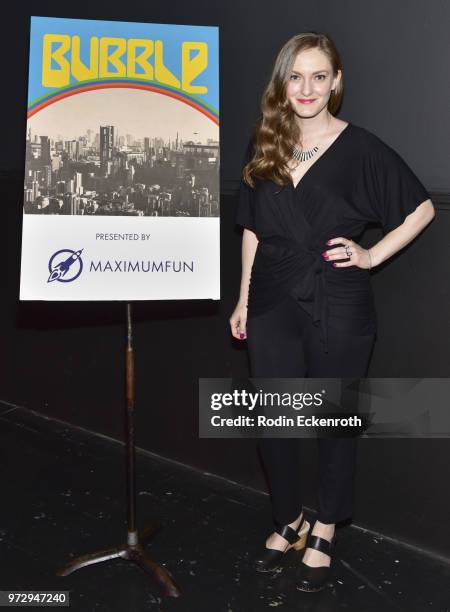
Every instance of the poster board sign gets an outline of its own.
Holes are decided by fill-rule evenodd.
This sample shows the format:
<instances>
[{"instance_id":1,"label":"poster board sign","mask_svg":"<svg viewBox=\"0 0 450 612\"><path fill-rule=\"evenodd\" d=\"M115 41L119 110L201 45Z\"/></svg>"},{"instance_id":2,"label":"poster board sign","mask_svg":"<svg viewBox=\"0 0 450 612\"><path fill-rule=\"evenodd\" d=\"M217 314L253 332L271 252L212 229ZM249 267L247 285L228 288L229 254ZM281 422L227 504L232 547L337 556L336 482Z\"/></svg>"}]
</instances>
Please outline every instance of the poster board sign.
<instances>
[{"instance_id":1,"label":"poster board sign","mask_svg":"<svg viewBox=\"0 0 450 612\"><path fill-rule=\"evenodd\" d=\"M219 254L220 171L218 27L31 17L20 292L20 300L107 300L220 299Z\"/></svg>"}]
</instances>

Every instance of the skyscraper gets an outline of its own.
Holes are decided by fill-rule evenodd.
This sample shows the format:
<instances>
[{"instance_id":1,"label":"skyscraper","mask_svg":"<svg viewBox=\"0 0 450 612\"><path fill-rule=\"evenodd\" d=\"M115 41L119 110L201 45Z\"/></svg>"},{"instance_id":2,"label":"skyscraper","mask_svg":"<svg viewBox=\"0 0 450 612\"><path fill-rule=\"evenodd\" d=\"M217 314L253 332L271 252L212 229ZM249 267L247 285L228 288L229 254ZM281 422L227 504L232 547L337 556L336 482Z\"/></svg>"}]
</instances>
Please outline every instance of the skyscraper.
<instances>
[{"instance_id":1,"label":"skyscraper","mask_svg":"<svg viewBox=\"0 0 450 612\"><path fill-rule=\"evenodd\" d=\"M69 140L71 141L66 141L66 149L68 153L69 159L73 160L77 160L77 141L75 140Z\"/></svg>"},{"instance_id":2,"label":"skyscraper","mask_svg":"<svg viewBox=\"0 0 450 612\"><path fill-rule=\"evenodd\" d=\"M48 136L42 136L40 137L41 145L41 160L44 166L45 165L50 165L51 163L50 146L50 140Z\"/></svg>"},{"instance_id":3,"label":"skyscraper","mask_svg":"<svg viewBox=\"0 0 450 612\"><path fill-rule=\"evenodd\" d=\"M100 162L103 167L107 161L111 161L113 157L114 141L114 126L100 126Z\"/></svg>"},{"instance_id":4,"label":"skyscraper","mask_svg":"<svg viewBox=\"0 0 450 612\"><path fill-rule=\"evenodd\" d=\"M79 172L75 172L73 177L74 187L74 192L78 195L82 195L83 193L82 180L82 174Z\"/></svg>"}]
</instances>

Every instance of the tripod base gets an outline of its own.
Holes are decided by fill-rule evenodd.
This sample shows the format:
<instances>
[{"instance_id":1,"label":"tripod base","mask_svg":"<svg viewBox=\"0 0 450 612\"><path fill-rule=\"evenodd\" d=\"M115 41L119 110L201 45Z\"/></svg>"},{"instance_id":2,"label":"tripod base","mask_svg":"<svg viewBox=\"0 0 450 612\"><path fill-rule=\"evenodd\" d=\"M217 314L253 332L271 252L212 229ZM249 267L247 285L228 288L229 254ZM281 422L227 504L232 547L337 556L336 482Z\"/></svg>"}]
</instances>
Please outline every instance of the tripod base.
<instances>
[{"instance_id":1,"label":"tripod base","mask_svg":"<svg viewBox=\"0 0 450 612\"><path fill-rule=\"evenodd\" d=\"M128 531L128 541L125 545L81 556L72 561L60 569L56 572L58 576L66 576L82 567L120 557L134 563L154 579L162 590L165 596L174 597L180 596L181 590L167 570L145 555L142 545L159 529L160 524L154 524L147 528L142 534L140 540L136 531Z\"/></svg>"}]
</instances>

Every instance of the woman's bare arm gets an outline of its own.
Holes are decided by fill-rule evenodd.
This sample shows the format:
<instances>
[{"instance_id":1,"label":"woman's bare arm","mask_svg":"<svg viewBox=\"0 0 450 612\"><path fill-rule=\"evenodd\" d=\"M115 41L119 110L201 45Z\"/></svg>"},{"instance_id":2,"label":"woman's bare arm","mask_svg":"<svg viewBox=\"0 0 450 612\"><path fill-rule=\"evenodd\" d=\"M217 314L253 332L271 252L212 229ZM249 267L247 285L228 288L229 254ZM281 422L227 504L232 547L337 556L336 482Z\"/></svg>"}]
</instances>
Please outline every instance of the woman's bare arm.
<instances>
[{"instance_id":1,"label":"woman's bare arm","mask_svg":"<svg viewBox=\"0 0 450 612\"><path fill-rule=\"evenodd\" d=\"M380 264L392 256L403 248L409 243L431 222L435 215L434 207L430 199L428 199L420 204L413 212L408 215L402 224L385 235L382 239L369 249L364 249L354 242L342 237L334 237L327 242L328 245L339 244L348 244L351 248L353 255L351 261L340 262L332 261L336 259L343 259L347 257L345 247L337 247L326 251L321 255L326 255L326 259L331 262L336 267L347 267L355 265L361 268L372 268Z\"/></svg>"},{"instance_id":2,"label":"woman's bare arm","mask_svg":"<svg viewBox=\"0 0 450 612\"><path fill-rule=\"evenodd\" d=\"M372 267L380 264L389 258L408 244L431 222L435 215L434 207L430 198L419 205L414 212L408 215L402 224L384 236L380 241L370 248L370 253L372 261Z\"/></svg>"},{"instance_id":3,"label":"woman's bare arm","mask_svg":"<svg viewBox=\"0 0 450 612\"><path fill-rule=\"evenodd\" d=\"M241 259L241 278L239 299L234 311L229 320L233 337L240 339L244 339L246 335L247 307L248 295L250 281L250 277L256 251L258 243L258 239L255 233L249 229L245 228L243 232L242 240Z\"/></svg>"}]
</instances>

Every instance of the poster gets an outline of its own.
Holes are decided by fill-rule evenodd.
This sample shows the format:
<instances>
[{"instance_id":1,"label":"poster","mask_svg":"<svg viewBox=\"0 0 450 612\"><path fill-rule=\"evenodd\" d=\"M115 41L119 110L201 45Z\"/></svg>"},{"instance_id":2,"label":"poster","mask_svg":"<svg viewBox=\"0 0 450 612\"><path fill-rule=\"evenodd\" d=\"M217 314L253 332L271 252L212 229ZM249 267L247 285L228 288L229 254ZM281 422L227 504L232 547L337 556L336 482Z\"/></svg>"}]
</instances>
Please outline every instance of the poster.
<instances>
[{"instance_id":1,"label":"poster","mask_svg":"<svg viewBox=\"0 0 450 612\"><path fill-rule=\"evenodd\" d=\"M20 300L105 300L220 299L219 255L219 71L218 67L218 27L31 17L25 162Z\"/></svg>"}]
</instances>

